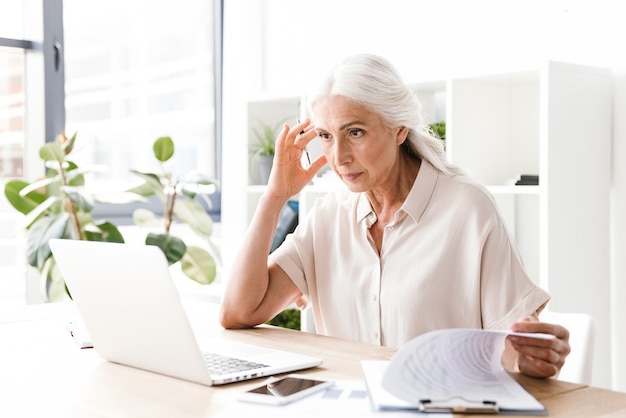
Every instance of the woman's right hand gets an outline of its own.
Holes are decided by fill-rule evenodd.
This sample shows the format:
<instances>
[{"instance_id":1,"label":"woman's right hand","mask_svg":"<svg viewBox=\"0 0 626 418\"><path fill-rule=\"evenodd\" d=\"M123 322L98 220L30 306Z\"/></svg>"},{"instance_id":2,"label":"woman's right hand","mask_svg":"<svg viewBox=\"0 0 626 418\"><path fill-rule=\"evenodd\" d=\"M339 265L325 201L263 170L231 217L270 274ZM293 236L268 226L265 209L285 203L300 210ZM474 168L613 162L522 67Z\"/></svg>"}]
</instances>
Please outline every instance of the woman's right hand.
<instances>
[{"instance_id":1,"label":"woman's right hand","mask_svg":"<svg viewBox=\"0 0 626 418\"><path fill-rule=\"evenodd\" d=\"M276 141L274 160L267 187L259 201L238 255L238 261L232 264L221 304L220 323L226 328L238 328L255 326L267 321L291 303L306 304L306 300L296 286L282 269L274 263L268 263L268 256L281 211L287 201L301 191L326 162L326 158L322 155L314 160L309 167L303 167L301 161L305 148L317 135L308 119L290 128L287 124L283 127Z\"/></svg>"},{"instance_id":2,"label":"woman's right hand","mask_svg":"<svg viewBox=\"0 0 626 418\"><path fill-rule=\"evenodd\" d=\"M302 162L303 154L307 145L318 135L308 118L290 128L286 123L276 139L274 160L266 191L266 195L276 198L288 199L299 193L313 178L318 171L326 164L326 157L322 155L316 158L309 167L303 167Z\"/></svg>"}]
</instances>

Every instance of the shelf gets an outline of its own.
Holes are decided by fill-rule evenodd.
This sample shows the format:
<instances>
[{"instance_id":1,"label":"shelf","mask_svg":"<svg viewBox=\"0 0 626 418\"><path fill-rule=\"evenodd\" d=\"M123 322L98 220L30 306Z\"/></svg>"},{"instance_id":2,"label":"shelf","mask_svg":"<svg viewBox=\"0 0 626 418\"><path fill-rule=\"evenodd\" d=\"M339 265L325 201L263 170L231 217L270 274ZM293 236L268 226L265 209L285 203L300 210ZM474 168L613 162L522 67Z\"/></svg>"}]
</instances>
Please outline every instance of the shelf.
<instances>
[{"instance_id":1,"label":"shelf","mask_svg":"<svg viewBox=\"0 0 626 418\"><path fill-rule=\"evenodd\" d=\"M525 186L517 185L493 185L489 186L486 186L490 193L495 194L493 195L499 194L522 195L538 195L540 192L540 186L536 185L523 185Z\"/></svg>"}]
</instances>

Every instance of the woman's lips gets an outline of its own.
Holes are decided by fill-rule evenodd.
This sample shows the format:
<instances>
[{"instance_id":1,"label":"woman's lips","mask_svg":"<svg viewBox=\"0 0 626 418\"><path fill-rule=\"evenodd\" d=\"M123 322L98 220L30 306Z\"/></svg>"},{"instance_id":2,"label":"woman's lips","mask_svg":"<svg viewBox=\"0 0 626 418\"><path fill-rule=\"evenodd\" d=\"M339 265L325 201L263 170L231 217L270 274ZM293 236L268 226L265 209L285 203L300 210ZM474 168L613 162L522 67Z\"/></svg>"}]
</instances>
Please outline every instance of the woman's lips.
<instances>
[{"instance_id":1,"label":"woman's lips","mask_svg":"<svg viewBox=\"0 0 626 418\"><path fill-rule=\"evenodd\" d=\"M353 182L358 178L360 177L362 173L358 172L359 173L347 173L341 174L342 178L347 181L349 182Z\"/></svg>"}]
</instances>

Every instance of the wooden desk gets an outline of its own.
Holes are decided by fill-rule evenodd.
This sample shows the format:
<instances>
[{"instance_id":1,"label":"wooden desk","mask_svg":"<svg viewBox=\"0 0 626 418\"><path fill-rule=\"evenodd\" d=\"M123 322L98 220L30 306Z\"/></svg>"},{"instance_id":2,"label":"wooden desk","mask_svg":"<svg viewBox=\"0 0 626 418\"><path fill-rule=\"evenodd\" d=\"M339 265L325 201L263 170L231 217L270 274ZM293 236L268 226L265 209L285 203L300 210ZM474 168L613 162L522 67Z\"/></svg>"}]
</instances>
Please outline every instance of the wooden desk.
<instances>
[{"instance_id":1,"label":"wooden desk","mask_svg":"<svg viewBox=\"0 0 626 418\"><path fill-rule=\"evenodd\" d=\"M261 379L216 387L208 387L103 361L92 349L78 349L65 327L68 322L77 318L72 304L51 304L24 308L21 312L0 312L0 417L205 417L219 415L232 406L238 393L246 388L258 385ZM272 327L264 327L248 330L222 330L214 319L216 310L214 305L196 303L188 309L198 335L217 335L238 341L277 347L322 357L324 361L323 366L301 372L323 378L342 380L362 380L360 361L364 359L390 359L394 349L375 346ZM540 380L518 375L519 381L546 406L552 417L594 416L617 417L626 415L626 394L548 379Z\"/></svg>"}]
</instances>

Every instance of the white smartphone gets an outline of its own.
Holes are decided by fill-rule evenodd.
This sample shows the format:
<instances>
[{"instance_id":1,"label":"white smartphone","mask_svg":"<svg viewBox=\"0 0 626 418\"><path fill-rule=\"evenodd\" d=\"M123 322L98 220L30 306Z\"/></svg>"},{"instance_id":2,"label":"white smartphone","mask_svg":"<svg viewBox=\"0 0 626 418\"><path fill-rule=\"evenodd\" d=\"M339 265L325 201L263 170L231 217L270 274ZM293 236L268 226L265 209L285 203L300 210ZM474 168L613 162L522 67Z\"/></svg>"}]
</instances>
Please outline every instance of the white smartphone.
<instances>
[{"instance_id":1,"label":"white smartphone","mask_svg":"<svg viewBox=\"0 0 626 418\"><path fill-rule=\"evenodd\" d=\"M270 378L264 384L260 386L242 393L238 399L244 401L276 405L283 405L305 397L329 387L333 385L333 381L314 379L301 375L292 375L294 374L279 378Z\"/></svg>"}]
</instances>

